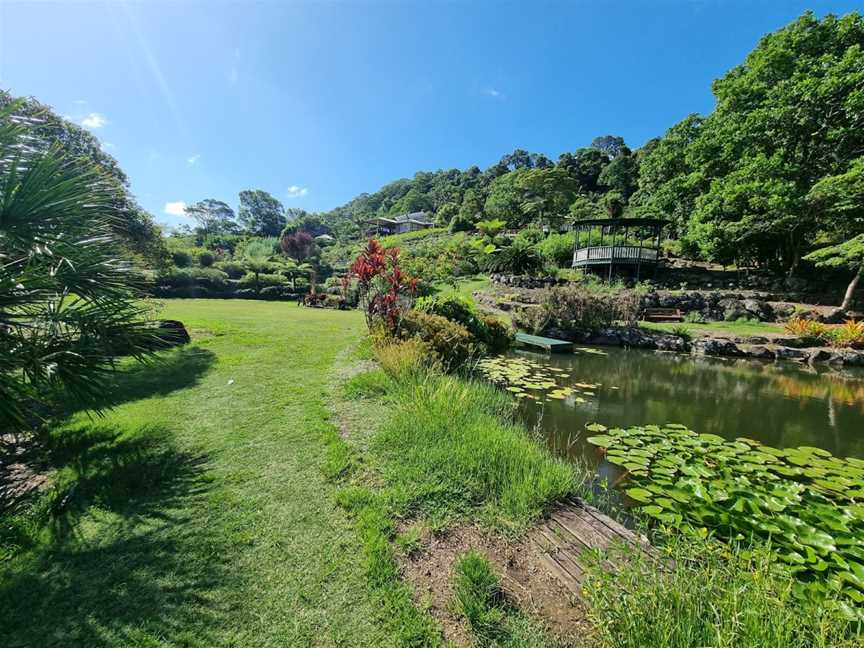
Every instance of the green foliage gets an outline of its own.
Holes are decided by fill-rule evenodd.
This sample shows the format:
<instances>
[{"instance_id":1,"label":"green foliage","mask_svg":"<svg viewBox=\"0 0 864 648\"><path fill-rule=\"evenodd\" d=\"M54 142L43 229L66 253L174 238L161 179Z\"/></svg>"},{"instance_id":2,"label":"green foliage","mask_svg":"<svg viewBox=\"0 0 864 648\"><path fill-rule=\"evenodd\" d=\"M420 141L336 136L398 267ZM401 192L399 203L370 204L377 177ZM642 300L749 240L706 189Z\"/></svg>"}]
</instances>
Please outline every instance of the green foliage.
<instances>
[{"instance_id":1,"label":"green foliage","mask_svg":"<svg viewBox=\"0 0 864 648\"><path fill-rule=\"evenodd\" d=\"M184 288L199 287L216 292L226 292L230 287L227 274L215 268L179 268L160 271L156 276L156 285L174 288Z\"/></svg>"},{"instance_id":2,"label":"green foliage","mask_svg":"<svg viewBox=\"0 0 864 648\"><path fill-rule=\"evenodd\" d=\"M415 304L416 310L444 317L465 327L477 342L481 343L485 352L499 353L505 350L512 340L512 335L508 329L496 319L484 316L479 313L473 303L466 297L453 293L446 293L434 296L422 297L417 300Z\"/></svg>"},{"instance_id":3,"label":"green foliage","mask_svg":"<svg viewBox=\"0 0 864 648\"><path fill-rule=\"evenodd\" d=\"M770 540L769 553L776 568L798 579L793 588L794 594L806 600L823 601L836 612L852 619L864 620L864 546L860 540L864 531L864 461L838 458L821 449L809 447L776 449L742 437L731 443L713 434L697 434L681 426L670 424L662 428L654 425L610 430L586 440L604 450L605 460L628 471L625 492L642 507L642 511L662 524L702 538L709 532L730 543Z\"/></svg>"},{"instance_id":4,"label":"green foliage","mask_svg":"<svg viewBox=\"0 0 864 648\"><path fill-rule=\"evenodd\" d=\"M172 261L177 268L186 268L192 265L193 261L193 257L190 252L183 250L178 250L171 253Z\"/></svg>"},{"instance_id":5,"label":"green foliage","mask_svg":"<svg viewBox=\"0 0 864 648\"><path fill-rule=\"evenodd\" d=\"M211 252L205 251L198 254L198 264L203 268L211 267L215 263L215 257Z\"/></svg>"},{"instance_id":6,"label":"green foliage","mask_svg":"<svg viewBox=\"0 0 864 648\"><path fill-rule=\"evenodd\" d=\"M709 259L724 262L753 262L793 270L799 258L826 223L827 212L818 209L809 192L825 177L845 173L864 145L864 132L856 116L862 111L861 85L864 80L864 19L856 12L841 18L829 15L820 20L808 12L787 26L763 38L742 64L714 83L716 110L706 118L692 116L674 128L643 157L639 196L634 196L634 202L674 216L687 241Z\"/></svg>"},{"instance_id":7,"label":"green foliage","mask_svg":"<svg viewBox=\"0 0 864 648\"><path fill-rule=\"evenodd\" d=\"M472 218L462 215L460 212L451 218L448 228L451 233L470 231L474 229L474 222Z\"/></svg>"},{"instance_id":8,"label":"green foliage","mask_svg":"<svg viewBox=\"0 0 864 648\"><path fill-rule=\"evenodd\" d=\"M503 593L500 580L493 570L488 560L476 551L469 551L456 562L454 569L454 595L459 611L467 620L473 632L483 644L495 641L502 633L502 623L505 617Z\"/></svg>"},{"instance_id":9,"label":"green foliage","mask_svg":"<svg viewBox=\"0 0 864 648\"><path fill-rule=\"evenodd\" d=\"M240 279L245 273L245 267L242 263L231 261L226 261L224 262L218 262L213 266L217 269L225 273L231 279Z\"/></svg>"},{"instance_id":10,"label":"green foliage","mask_svg":"<svg viewBox=\"0 0 864 648\"><path fill-rule=\"evenodd\" d=\"M237 281L237 286L241 288L260 288L278 286L287 286L288 282L283 275L272 273L260 273L248 272Z\"/></svg>"},{"instance_id":11,"label":"green foliage","mask_svg":"<svg viewBox=\"0 0 864 648\"><path fill-rule=\"evenodd\" d=\"M475 519L478 512L492 524L515 529L525 529L556 501L575 491L576 481L572 467L553 457L507 415L513 411L512 400L492 385L438 374L418 366L413 372L402 372L399 379L393 381L394 410L373 439L372 448L376 456L381 458L385 484L400 496L394 503L399 511L451 517L464 515Z\"/></svg>"},{"instance_id":12,"label":"green foliage","mask_svg":"<svg viewBox=\"0 0 864 648\"><path fill-rule=\"evenodd\" d=\"M225 202L213 199L206 199L187 206L184 210L185 215L194 219L198 224L197 233L202 239L206 237L216 237L228 234L233 234L239 232L239 226L236 221L234 211Z\"/></svg>"},{"instance_id":13,"label":"green foliage","mask_svg":"<svg viewBox=\"0 0 864 648\"><path fill-rule=\"evenodd\" d=\"M556 287L549 289L544 293L541 303L533 309L528 309L514 316L514 321L521 327L539 333L551 327L561 330L578 331L592 331L620 324L633 325L637 322L641 306L641 296L638 291L625 289L615 286L595 286L583 283Z\"/></svg>"},{"instance_id":14,"label":"green foliage","mask_svg":"<svg viewBox=\"0 0 864 648\"><path fill-rule=\"evenodd\" d=\"M769 646L796 648L853 648L859 640L845 622L834 617L821 606L803 601L793 596L790 580L776 574L764 554L737 550L730 552L717 543L698 539L676 538L663 547L664 567L640 553L609 556L620 567L613 572L598 560L590 570L583 588L588 604L588 616L598 636L599 645L618 648L643 648L647 646L662 646L668 648L690 648L694 646L710 646L720 648L761 648Z\"/></svg>"},{"instance_id":15,"label":"green foliage","mask_svg":"<svg viewBox=\"0 0 864 648\"><path fill-rule=\"evenodd\" d=\"M544 266L543 260L534 247L515 242L509 246L501 249L485 257L483 261L483 268L489 272L520 274L535 274L542 270Z\"/></svg>"},{"instance_id":16,"label":"green foliage","mask_svg":"<svg viewBox=\"0 0 864 648\"><path fill-rule=\"evenodd\" d=\"M248 232L254 236L275 237L280 235L287 222L282 204L270 194L262 190L246 190L240 192L239 220Z\"/></svg>"},{"instance_id":17,"label":"green foliage","mask_svg":"<svg viewBox=\"0 0 864 648\"><path fill-rule=\"evenodd\" d=\"M449 370L457 370L481 352L478 342L464 326L441 316L413 310L404 314L399 325L398 336L403 339L415 338L421 340L428 348L442 366Z\"/></svg>"},{"instance_id":18,"label":"green foliage","mask_svg":"<svg viewBox=\"0 0 864 648\"><path fill-rule=\"evenodd\" d=\"M544 240L545 236L546 236L543 231L535 226L529 226L519 231L513 240L513 244L524 246L534 246Z\"/></svg>"},{"instance_id":19,"label":"green foliage","mask_svg":"<svg viewBox=\"0 0 864 648\"><path fill-rule=\"evenodd\" d=\"M110 371L119 355L147 356L152 336L145 325L144 308L139 300L140 279L123 257L118 241L115 205L122 199L115 184L104 181L102 172L94 163L67 155L59 145L33 150L29 142L24 146L27 129L13 117L23 104L15 103L0 108L0 323L0 431L20 430L33 416L35 403L45 402L54 390L69 395L81 405L98 408L99 399L104 395Z\"/></svg>"},{"instance_id":20,"label":"green foliage","mask_svg":"<svg viewBox=\"0 0 864 648\"><path fill-rule=\"evenodd\" d=\"M576 236L575 232L567 232L565 233L551 233L536 245L537 252L551 265L559 267L570 267L572 263L575 245Z\"/></svg>"}]
</instances>

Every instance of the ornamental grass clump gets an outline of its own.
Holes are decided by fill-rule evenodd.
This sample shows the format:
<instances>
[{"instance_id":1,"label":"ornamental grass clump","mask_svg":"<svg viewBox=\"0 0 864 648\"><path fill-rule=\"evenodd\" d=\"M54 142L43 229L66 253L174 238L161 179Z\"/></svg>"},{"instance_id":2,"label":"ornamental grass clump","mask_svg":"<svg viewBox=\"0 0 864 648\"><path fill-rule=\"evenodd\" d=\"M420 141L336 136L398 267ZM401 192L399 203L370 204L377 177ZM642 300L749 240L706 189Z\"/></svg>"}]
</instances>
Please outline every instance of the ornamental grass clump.
<instances>
[{"instance_id":1,"label":"ornamental grass clump","mask_svg":"<svg viewBox=\"0 0 864 648\"><path fill-rule=\"evenodd\" d=\"M577 481L573 468L565 462L555 458L512 419L513 401L502 391L487 383L424 371L413 374L412 380L395 381L397 406L372 443L376 453L382 458L386 479L401 495L405 509L435 514L458 515L480 510L489 514L490 522L506 527L523 528L535 520L553 503L576 491Z\"/></svg>"}]
</instances>

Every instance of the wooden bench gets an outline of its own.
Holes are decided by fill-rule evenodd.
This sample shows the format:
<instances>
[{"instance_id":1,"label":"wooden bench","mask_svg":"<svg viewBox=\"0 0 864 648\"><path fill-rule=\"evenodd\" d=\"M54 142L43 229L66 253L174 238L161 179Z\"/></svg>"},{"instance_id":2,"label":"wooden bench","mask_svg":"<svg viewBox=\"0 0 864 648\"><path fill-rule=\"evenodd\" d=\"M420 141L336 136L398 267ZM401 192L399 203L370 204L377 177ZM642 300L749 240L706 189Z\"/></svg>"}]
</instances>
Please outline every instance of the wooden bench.
<instances>
[{"instance_id":1,"label":"wooden bench","mask_svg":"<svg viewBox=\"0 0 864 648\"><path fill-rule=\"evenodd\" d=\"M665 308L646 308L642 319L645 321L656 322L683 322L684 318L683 314L679 309Z\"/></svg>"}]
</instances>

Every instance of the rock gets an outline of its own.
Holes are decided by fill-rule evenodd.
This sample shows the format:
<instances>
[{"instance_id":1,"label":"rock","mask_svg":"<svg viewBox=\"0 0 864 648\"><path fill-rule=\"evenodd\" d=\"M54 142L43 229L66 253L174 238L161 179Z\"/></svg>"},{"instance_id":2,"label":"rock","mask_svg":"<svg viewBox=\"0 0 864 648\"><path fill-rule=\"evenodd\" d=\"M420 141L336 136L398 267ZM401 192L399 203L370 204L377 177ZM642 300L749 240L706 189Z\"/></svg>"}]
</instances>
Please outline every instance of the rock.
<instances>
[{"instance_id":1,"label":"rock","mask_svg":"<svg viewBox=\"0 0 864 648\"><path fill-rule=\"evenodd\" d=\"M794 360L802 360L808 357L808 353L800 349L787 347L777 347L775 350L775 356L777 359Z\"/></svg>"},{"instance_id":2,"label":"rock","mask_svg":"<svg viewBox=\"0 0 864 648\"><path fill-rule=\"evenodd\" d=\"M864 366L864 352L857 351L849 349L845 349L834 352L829 360L832 363L842 364L846 366Z\"/></svg>"},{"instance_id":3,"label":"rock","mask_svg":"<svg viewBox=\"0 0 864 648\"><path fill-rule=\"evenodd\" d=\"M188 344L191 340L188 332L182 322L175 320L158 320L150 324L155 330L155 337L151 348L160 349L168 348Z\"/></svg>"},{"instance_id":4,"label":"rock","mask_svg":"<svg viewBox=\"0 0 864 648\"><path fill-rule=\"evenodd\" d=\"M748 317L749 313L744 306L743 302L735 298L727 298L719 300L718 307L722 312L724 321L734 321L738 319Z\"/></svg>"},{"instance_id":5,"label":"rock","mask_svg":"<svg viewBox=\"0 0 864 648\"><path fill-rule=\"evenodd\" d=\"M769 343L768 338L760 336L750 336L746 338L746 344L759 345L765 345Z\"/></svg>"},{"instance_id":6,"label":"rock","mask_svg":"<svg viewBox=\"0 0 864 648\"><path fill-rule=\"evenodd\" d=\"M847 314L842 308L834 308L826 313L823 313L821 317L821 321L828 324L839 324L844 322L847 318Z\"/></svg>"},{"instance_id":7,"label":"rock","mask_svg":"<svg viewBox=\"0 0 864 648\"><path fill-rule=\"evenodd\" d=\"M811 364L822 362L828 362L833 357L832 353L825 349L820 348L815 350L811 352L807 360Z\"/></svg>"},{"instance_id":8,"label":"rock","mask_svg":"<svg viewBox=\"0 0 864 648\"><path fill-rule=\"evenodd\" d=\"M661 335L654 338L657 350L664 351L678 352L682 353L690 350L690 342L681 336L669 335Z\"/></svg>"},{"instance_id":9,"label":"rock","mask_svg":"<svg viewBox=\"0 0 864 648\"><path fill-rule=\"evenodd\" d=\"M746 355L751 358L769 360L773 360L775 357L775 352L763 345L753 345L746 349L745 350Z\"/></svg>"},{"instance_id":10,"label":"rock","mask_svg":"<svg viewBox=\"0 0 864 648\"><path fill-rule=\"evenodd\" d=\"M751 315L759 320L764 322L773 320L773 313L771 307L765 302L752 298L750 299L745 299L742 303L743 308Z\"/></svg>"},{"instance_id":11,"label":"rock","mask_svg":"<svg viewBox=\"0 0 864 648\"><path fill-rule=\"evenodd\" d=\"M703 338L692 343L692 352L701 355L741 357L745 354L735 343L730 340L719 338Z\"/></svg>"},{"instance_id":12,"label":"rock","mask_svg":"<svg viewBox=\"0 0 864 648\"><path fill-rule=\"evenodd\" d=\"M768 302L768 304L772 309L775 321L785 321L794 315L796 311L795 305L787 302Z\"/></svg>"}]
</instances>

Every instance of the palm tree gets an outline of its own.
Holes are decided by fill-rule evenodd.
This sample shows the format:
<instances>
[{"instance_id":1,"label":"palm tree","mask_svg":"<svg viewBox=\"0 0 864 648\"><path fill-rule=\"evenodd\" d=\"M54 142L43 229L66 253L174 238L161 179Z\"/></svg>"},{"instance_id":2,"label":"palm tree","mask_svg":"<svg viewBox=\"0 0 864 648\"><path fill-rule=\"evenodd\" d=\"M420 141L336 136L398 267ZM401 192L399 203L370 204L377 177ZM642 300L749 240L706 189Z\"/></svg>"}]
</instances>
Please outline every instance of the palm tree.
<instances>
[{"instance_id":1,"label":"palm tree","mask_svg":"<svg viewBox=\"0 0 864 648\"><path fill-rule=\"evenodd\" d=\"M62 391L84 407L97 409L106 387L106 378L119 354L142 358L151 352L154 330L146 326L145 309L139 298L139 279L119 252L112 230L117 230L116 187L90 163L64 155L58 145L46 146L34 141L27 123L16 116L17 102L0 110L0 432L21 430L27 423L35 402L45 402Z\"/></svg>"}]
</instances>

